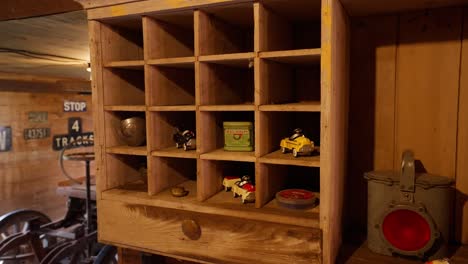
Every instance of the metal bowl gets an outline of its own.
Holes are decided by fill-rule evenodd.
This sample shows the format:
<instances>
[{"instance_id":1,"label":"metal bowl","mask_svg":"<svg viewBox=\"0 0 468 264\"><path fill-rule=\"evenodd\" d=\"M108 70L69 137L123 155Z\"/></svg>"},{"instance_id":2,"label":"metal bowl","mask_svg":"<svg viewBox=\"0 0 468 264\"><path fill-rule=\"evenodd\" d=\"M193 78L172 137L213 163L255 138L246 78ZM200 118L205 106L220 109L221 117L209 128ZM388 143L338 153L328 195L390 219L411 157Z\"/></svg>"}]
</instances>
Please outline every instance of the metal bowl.
<instances>
[{"instance_id":1,"label":"metal bowl","mask_svg":"<svg viewBox=\"0 0 468 264\"><path fill-rule=\"evenodd\" d=\"M146 123L144 118L138 117L133 117L122 120L120 124L120 135L123 141L125 141L127 145L132 146L140 146L144 144L146 140Z\"/></svg>"}]
</instances>

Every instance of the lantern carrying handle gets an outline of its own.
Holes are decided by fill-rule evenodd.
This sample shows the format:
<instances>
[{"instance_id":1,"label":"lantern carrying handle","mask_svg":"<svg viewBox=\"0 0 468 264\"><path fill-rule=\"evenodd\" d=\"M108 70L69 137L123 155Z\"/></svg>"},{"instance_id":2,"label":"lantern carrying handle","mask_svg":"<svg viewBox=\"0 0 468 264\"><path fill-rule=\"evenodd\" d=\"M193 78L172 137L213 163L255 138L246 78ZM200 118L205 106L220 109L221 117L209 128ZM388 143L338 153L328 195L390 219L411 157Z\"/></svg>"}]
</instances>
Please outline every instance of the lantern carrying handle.
<instances>
[{"instance_id":1,"label":"lantern carrying handle","mask_svg":"<svg viewBox=\"0 0 468 264\"><path fill-rule=\"evenodd\" d=\"M415 182L415 172L414 153L410 150L403 151L401 167L400 182L400 200L404 202L408 202L412 203L414 202Z\"/></svg>"}]
</instances>

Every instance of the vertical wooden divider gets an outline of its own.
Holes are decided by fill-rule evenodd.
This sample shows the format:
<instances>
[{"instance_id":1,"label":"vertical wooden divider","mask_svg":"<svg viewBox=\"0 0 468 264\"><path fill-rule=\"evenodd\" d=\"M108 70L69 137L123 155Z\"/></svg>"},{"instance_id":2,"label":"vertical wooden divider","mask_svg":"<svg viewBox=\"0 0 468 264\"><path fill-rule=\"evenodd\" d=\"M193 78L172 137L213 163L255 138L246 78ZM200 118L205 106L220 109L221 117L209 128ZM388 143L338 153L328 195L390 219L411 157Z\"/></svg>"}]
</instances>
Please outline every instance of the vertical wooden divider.
<instances>
[{"instance_id":1,"label":"vertical wooden divider","mask_svg":"<svg viewBox=\"0 0 468 264\"><path fill-rule=\"evenodd\" d=\"M456 240L464 244L468 243L468 170L468 163L466 162L468 158L468 9L463 7L463 14L461 58L460 82L458 104L459 104L458 111L457 152L456 181L456 187L457 191L456 196L456 204L455 208L456 212L456 230L455 234L457 234Z\"/></svg>"},{"instance_id":2,"label":"vertical wooden divider","mask_svg":"<svg viewBox=\"0 0 468 264\"><path fill-rule=\"evenodd\" d=\"M262 132L260 120L261 120L259 106L261 103L261 97L262 91L260 90L261 84L260 60L259 55L262 39L260 22L260 12L261 4L257 2L258 3L253 3L254 21L254 93L254 103L255 107L254 120L255 146L255 155L256 159L255 166L255 178L256 194L255 207L260 208L267 203L266 199L263 195L263 185L266 180L265 177L267 177L265 170L263 165L258 162L258 159L261 155L261 147L260 140L262 137L261 131Z\"/></svg>"},{"instance_id":3,"label":"vertical wooden divider","mask_svg":"<svg viewBox=\"0 0 468 264\"><path fill-rule=\"evenodd\" d=\"M96 21L88 21L90 51L93 56L91 56L92 73L92 94L94 129L95 133L94 138L95 164L96 170L96 199L98 203L101 198L101 192L107 189L107 178L105 162L105 133L104 120L103 95L102 62L101 24ZM99 134L95 132L99 130Z\"/></svg>"},{"instance_id":4,"label":"vertical wooden divider","mask_svg":"<svg viewBox=\"0 0 468 264\"><path fill-rule=\"evenodd\" d=\"M156 176L154 165L154 159L151 154L154 149L154 141L156 130L154 126L154 113L148 110L148 106L151 106L152 101L152 97L154 93L153 89L155 89L152 84L151 66L146 64L146 61L150 58L151 54L152 43L150 39L152 37L150 32L151 30L151 19L145 16L142 17L143 39L143 52L145 64L144 67L145 89L146 121L146 133L147 141L146 139L147 149L147 189L149 195L153 195L157 193L160 189L157 185Z\"/></svg>"},{"instance_id":5,"label":"vertical wooden divider","mask_svg":"<svg viewBox=\"0 0 468 264\"><path fill-rule=\"evenodd\" d=\"M342 240L342 211L344 195L344 184L346 168L347 140L347 127L349 71L349 39L350 25L348 16L339 0L322 0L321 20L321 127L320 170L320 227L322 231L322 263L335 263Z\"/></svg>"}]
</instances>

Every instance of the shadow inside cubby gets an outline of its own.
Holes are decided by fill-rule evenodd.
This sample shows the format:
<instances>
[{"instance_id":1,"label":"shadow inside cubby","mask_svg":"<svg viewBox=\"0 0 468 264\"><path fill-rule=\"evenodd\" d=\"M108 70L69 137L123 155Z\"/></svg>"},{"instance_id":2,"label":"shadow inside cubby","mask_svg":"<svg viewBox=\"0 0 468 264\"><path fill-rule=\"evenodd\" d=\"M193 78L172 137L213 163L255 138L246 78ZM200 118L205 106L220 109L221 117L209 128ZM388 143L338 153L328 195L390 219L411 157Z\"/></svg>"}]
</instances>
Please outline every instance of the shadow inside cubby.
<instances>
[{"instance_id":1,"label":"shadow inside cubby","mask_svg":"<svg viewBox=\"0 0 468 264\"><path fill-rule=\"evenodd\" d=\"M104 116L105 135L106 147L128 146L128 142L123 134L121 129L123 120L136 117L145 120L145 112L123 111L105 111ZM139 121L133 120L131 133L133 134L137 133L141 135L140 131L146 134L146 126L145 122L140 122L138 118ZM134 148L141 148L146 149L145 145L146 143L146 137L144 137L143 143L138 146L131 146Z\"/></svg>"},{"instance_id":2,"label":"shadow inside cubby","mask_svg":"<svg viewBox=\"0 0 468 264\"><path fill-rule=\"evenodd\" d=\"M321 72L319 63L283 63L275 61L272 59L260 59L259 70L260 85L259 89L260 95L260 105L280 104L291 103L301 103L306 105L312 102L320 102L321 94L321 89L320 76Z\"/></svg>"},{"instance_id":3,"label":"shadow inside cubby","mask_svg":"<svg viewBox=\"0 0 468 264\"><path fill-rule=\"evenodd\" d=\"M141 17L132 17L124 18L118 17L120 18L106 19L102 21L103 23L101 28L102 46L102 55L104 64L115 61L143 60L143 33Z\"/></svg>"},{"instance_id":4,"label":"shadow inside cubby","mask_svg":"<svg viewBox=\"0 0 468 264\"><path fill-rule=\"evenodd\" d=\"M193 11L185 11L170 13L155 14L145 18L145 30L148 36L145 39L145 47L147 50L147 59L158 59L194 56L194 22Z\"/></svg>"},{"instance_id":5,"label":"shadow inside cubby","mask_svg":"<svg viewBox=\"0 0 468 264\"><path fill-rule=\"evenodd\" d=\"M287 1L265 0L259 7L259 20L263 22L259 24L260 37L259 44L259 51L272 51L302 49L321 48L321 1L313 0L298 0L291 4Z\"/></svg>"},{"instance_id":6,"label":"shadow inside cubby","mask_svg":"<svg viewBox=\"0 0 468 264\"><path fill-rule=\"evenodd\" d=\"M104 97L104 105L108 106L115 105L145 105L145 94L144 71L140 70L113 68L103 68L103 77L106 81L103 83Z\"/></svg>"},{"instance_id":7,"label":"shadow inside cubby","mask_svg":"<svg viewBox=\"0 0 468 264\"><path fill-rule=\"evenodd\" d=\"M182 186L189 192L187 198L195 198L197 194L196 186L197 176L197 159L185 158L161 157L151 157L151 174L148 179L149 185L149 194L154 195L159 193L163 196L171 197L170 190L168 188L176 186Z\"/></svg>"},{"instance_id":8,"label":"shadow inside cubby","mask_svg":"<svg viewBox=\"0 0 468 264\"><path fill-rule=\"evenodd\" d=\"M199 73L200 105L231 105L254 104L254 70L249 63L231 64L226 64L212 62L201 62L199 65Z\"/></svg>"},{"instance_id":9,"label":"shadow inside cubby","mask_svg":"<svg viewBox=\"0 0 468 264\"><path fill-rule=\"evenodd\" d=\"M179 65L179 67L171 66L149 66L149 72L148 81L150 92L149 102L151 106L161 106L184 105L195 105L195 72L193 63L186 65Z\"/></svg>"},{"instance_id":10,"label":"shadow inside cubby","mask_svg":"<svg viewBox=\"0 0 468 264\"><path fill-rule=\"evenodd\" d=\"M294 133L294 129L301 128L305 136L314 142L315 147L320 146L320 112L269 112L261 111L259 117L259 124L257 128L257 135L262 137L262 139L258 141L257 147L261 156L274 152L280 153L276 156L287 158L292 155L291 153L281 154L280 151L280 143L282 139L290 137ZM300 156L296 158L296 160L307 159L310 157L303 156L305 157ZM318 156L317 151L312 156Z\"/></svg>"},{"instance_id":11,"label":"shadow inside cubby","mask_svg":"<svg viewBox=\"0 0 468 264\"><path fill-rule=\"evenodd\" d=\"M276 193L282 190L289 189L302 189L318 193L320 190L320 168L287 165L267 164L260 164L257 178L258 202L258 206L263 206L269 208L276 208L290 210L281 206L276 203L275 198ZM304 212L312 212L318 209L310 208Z\"/></svg>"},{"instance_id":12,"label":"shadow inside cubby","mask_svg":"<svg viewBox=\"0 0 468 264\"><path fill-rule=\"evenodd\" d=\"M209 55L235 53L250 52L254 52L254 42L253 38L254 32L254 28L253 7L252 3L218 6L200 9L198 20L199 39L200 43L198 43L199 51L199 55Z\"/></svg>"},{"instance_id":13,"label":"shadow inside cubby","mask_svg":"<svg viewBox=\"0 0 468 264\"><path fill-rule=\"evenodd\" d=\"M147 193L147 174L145 169L147 169L147 160L146 156L123 155L119 154L106 154L106 160L105 164L106 168L106 174L108 175L107 184L111 188L116 188L124 190L128 190L142 192Z\"/></svg>"},{"instance_id":14,"label":"shadow inside cubby","mask_svg":"<svg viewBox=\"0 0 468 264\"><path fill-rule=\"evenodd\" d=\"M151 112L150 114L152 130L153 135L149 139L151 142L152 150L170 150L182 152L184 151L182 148L176 149L176 143L174 140L174 135L178 128L181 133L185 130L190 130L196 134L196 120L195 111L159 111L157 112ZM195 150L187 150L190 152L195 152Z\"/></svg>"}]
</instances>

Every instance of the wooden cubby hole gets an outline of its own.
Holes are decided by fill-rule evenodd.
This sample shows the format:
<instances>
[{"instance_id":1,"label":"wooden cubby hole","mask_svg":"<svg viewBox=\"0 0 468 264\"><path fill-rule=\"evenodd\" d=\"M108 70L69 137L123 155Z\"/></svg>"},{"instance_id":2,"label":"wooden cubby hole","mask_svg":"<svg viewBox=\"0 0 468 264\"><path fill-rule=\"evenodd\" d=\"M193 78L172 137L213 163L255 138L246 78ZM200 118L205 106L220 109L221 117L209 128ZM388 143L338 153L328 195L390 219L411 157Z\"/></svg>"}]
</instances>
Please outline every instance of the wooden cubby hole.
<instances>
[{"instance_id":1,"label":"wooden cubby hole","mask_svg":"<svg viewBox=\"0 0 468 264\"><path fill-rule=\"evenodd\" d=\"M175 143L172 139L177 127L182 130L190 130L196 133L196 115L195 111L158 111L149 113L149 125L150 127L148 140L150 149L153 156L168 157L197 158L196 150L192 150L184 151L183 148L176 148Z\"/></svg>"},{"instance_id":2,"label":"wooden cubby hole","mask_svg":"<svg viewBox=\"0 0 468 264\"><path fill-rule=\"evenodd\" d=\"M168 65L164 64L158 65L146 65L146 85L148 89L147 98L150 110L170 109L179 110L178 106L187 105L192 105L195 111L195 70L194 62L186 62ZM160 108L164 106L168 108Z\"/></svg>"},{"instance_id":3,"label":"wooden cubby hole","mask_svg":"<svg viewBox=\"0 0 468 264\"><path fill-rule=\"evenodd\" d=\"M199 136L197 137L198 151L201 155L200 158L203 159L235 161L255 162L255 151L242 152L224 151L224 131L223 122L238 121L243 121L251 122L254 126L254 111L199 111L197 119L197 131Z\"/></svg>"},{"instance_id":4,"label":"wooden cubby hole","mask_svg":"<svg viewBox=\"0 0 468 264\"><path fill-rule=\"evenodd\" d=\"M258 99L259 109L263 111L301 111L320 112L321 106L320 95L321 91L320 86L320 62L305 56L303 57L289 57L285 58L277 57L257 59L257 79Z\"/></svg>"},{"instance_id":5,"label":"wooden cubby hole","mask_svg":"<svg viewBox=\"0 0 468 264\"><path fill-rule=\"evenodd\" d=\"M102 55L102 59L104 67L108 66L117 65L121 67L125 67L125 65L132 65L139 64L143 65L143 30L141 17L137 16L132 16L132 17L113 19L109 19L103 20L101 31Z\"/></svg>"},{"instance_id":6,"label":"wooden cubby hole","mask_svg":"<svg viewBox=\"0 0 468 264\"><path fill-rule=\"evenodd\" d=\"M236 206L240 204L239 209L242 209L242 204L240 198L233 198L232 192L226 193L222 184L224 176L239 176L248 175L252 177L253 182L255 182L255 163L251 162L230 161L222 160L207 160L201 159L199 162L199 180L198 187L199 193L198 199L202 202L216 195L211 201L215 203L223 203ZM249 206L253 207L253 204L248 204L243 206ZM206 201L207 205L211 202Z\"/></svg>"},{"instance_id":7,"label":"wooden cubby hole","mask_svg":"<svg viewBox=\"0 0 468 264\"><path fill-rule=\"evenodd\" d=\"M266 0L255 4L255 15L258 22L258 35L256 46L256 51L262 52L279 51L321 48L321 1L313 0L300 0L294 1L294 6L288 1L282 1Z\"/></svg>"},{"instance_id":8,"label":"wooden cubby hole","mask_svg":"<svg viewBox=\"0 0 468 264\"><path fill-rule=\"evenodd\" d=\"M257 113L256 138L256 149L259 161L263 163L306 166L311 167L320 167L320 157L318 152L314 152L312 156L300 156L296 158L292 156L292 153L281 153L279 144L282 139L290 136L295 128L299 128L303 129L305 136L314 142L315 147L320 146L320 112L268 112L262 111Z\"/></svg>"},{"instance_id":9,"label":"wooden cubby hole","mask_svg":"<svg viewBox=\"0 0 468 264\"><path fill-rule=\"evenodd\" d=\"M138 117L145 118L146 114L145 111L138 112L132 111L104 111L104 124L106 136L105 139L106 152L110 153L119 154L139 155L146 156L148 153L146 145L140 146L129 146L123 141L119 135L119 130L121 125L121 121L127 118L134 117Z\"/></svg>"},{"instance_id":10,"label":"wooden cubby hole","mask_svg":"<svg viewBox=\"0 0 468 264\"><path fill-rule=\"evenodd\" d=\"M201 8L195 12L195 55L198 56L224 54L250 52L254 52L254 22L253 7L252 3L238 3L240 4Z\"/></svg>"},{"instance_id":11,"label":"wooden cubby hole","mask_svg":"<svg viewBox=\"0 0 468 264\"><path fill-rule=\"evenodd\" d=\"M141 69L130 69L122 68L108 67L103 69L103 77L106 81L103 83L104 93L104 106L124 107L127 106L145 106L145 87L143 66Z\"/></svg>"},{"instance_id":12,"label":"wooden cubby hole","mask_svg":"<svg viewBox=\"0 0 468 264\"><path fill-rule=\"evenodd\" d=\"M230 56L217 56L217 58L205 60L200 56L200 62L197 63L198 81L199 105L201 110L207 110L228 109L228 108L240 110L254 110L254 71L253 52L245 56L233 58Z\"/></svg>"},{"instance_id":13,"label":"wooden cubby hole","mask_svg":"<svg viewBox=\"0 0 468 264\"><path fill-rule=\"evenodd\" d=\"M197 190L196 186L197 178L197 160L192 158L157 157L153 156L149 158L150 162L148 170L148 194L158 196L158 194L163 193L162 195L170 197L170 188L176 186L183 186L189 191L188 198L197 196Z\"/></svg>"},{"instance_id":14,"label":"wooden cubby hole","mask_svg":"<svg viewBox=\"0 0 468 264\"><path fill-rule=\"evenodd\" d=\"M257 163L256 191L257 191L256 207L277 208L281 211L287 212L294 211L280 207L276 203L275 195L279 191L286 189L304 189L315 192L320 192L320 169L318 168L299 166L287 165L269 164ZM302 216L316 218L319 210L319 206L309 209L296 211L296 213L302 213Z\"/></svg>"},{"instance_id":15,"label":"wooden cubby hole","mask_svg":"<svg viewBox=\"0 0 468 264\"><path fill-rule=\"evenodd\" d=\"M142 156L129 155L113 154L109 153L105 155L106 174L108 175L106 183L109 189L117 188L120 189L131 189L146 193L148 191L147 186L147 178L145 179L141 171L141 168L147 168L147 159L146 155Z\"/></svg>"},{"instance_id":16,"label":"wooden cubby hole","mask_svg":"<svg viewBox=\"0 0 468 264\"><path fill-rule=\"evenodd\" d=\"M150 15L143 18L145 51L145 60L152 62L156 62L160 60L175 58L194 57L194 16L192 10L178 12Z\"/></svg>"}]
</instances>

